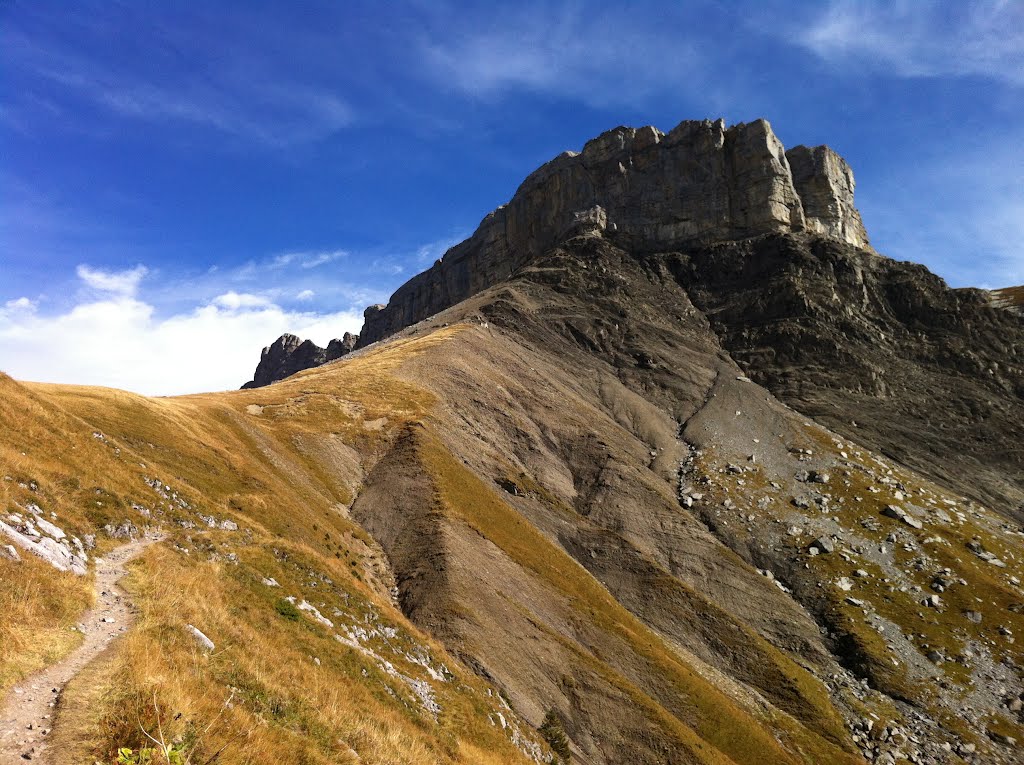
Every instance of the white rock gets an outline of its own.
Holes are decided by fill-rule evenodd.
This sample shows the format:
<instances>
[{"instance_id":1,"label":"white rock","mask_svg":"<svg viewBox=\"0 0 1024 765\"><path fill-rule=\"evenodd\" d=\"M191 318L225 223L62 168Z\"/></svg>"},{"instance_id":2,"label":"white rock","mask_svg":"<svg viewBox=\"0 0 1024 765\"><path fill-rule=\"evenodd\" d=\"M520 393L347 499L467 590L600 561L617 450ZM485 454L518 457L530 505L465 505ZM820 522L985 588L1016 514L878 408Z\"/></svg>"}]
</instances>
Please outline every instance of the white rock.
<instances>
[{"instance_id":1,"label":"white rock","mask_svg":"<svg viewBox=\"0 0 1024 765\"><path fill-rule=\"evenodd\" d=\"M193 637L205 652L212 652L216 645L201 631L191 624L186 625L186 629Z\"/></svg>"},{"instance_id":2,"label":"white rock","mask_svg":"<svg viewBox=\"0 0 1024 765\"><path fill-rule=\"evenodd\" d=\"M304 600L296 604L298 609L310 613L313 619L326 626L333 628L334 625L332 621L323 616L316 607Z\"/></svg>"},{"instance_id":3,"label":"white rock","mask_svg":"<svg viewBox=\"0 0 1024 765\"><path fill-rule=\"evenodd\" d=\"M41 531L57 540L65 539L66 535L64 531L55 525L40 517L37 520L37 524Z\"/></svg>"},{"instance_id":4,"label":"white rock","mask_svg":"<svg viewBox=\"0 0 1024 765\"><path fill-rule=\"evenodd\" d=\"M21 533L4 522L0 521L0 532L6 535L19 547L38 556L60 571L72 571L78 575L85 575L87 571L85 561L50 537L42 537L37 541Z\"/></svg>"}]
</instances>

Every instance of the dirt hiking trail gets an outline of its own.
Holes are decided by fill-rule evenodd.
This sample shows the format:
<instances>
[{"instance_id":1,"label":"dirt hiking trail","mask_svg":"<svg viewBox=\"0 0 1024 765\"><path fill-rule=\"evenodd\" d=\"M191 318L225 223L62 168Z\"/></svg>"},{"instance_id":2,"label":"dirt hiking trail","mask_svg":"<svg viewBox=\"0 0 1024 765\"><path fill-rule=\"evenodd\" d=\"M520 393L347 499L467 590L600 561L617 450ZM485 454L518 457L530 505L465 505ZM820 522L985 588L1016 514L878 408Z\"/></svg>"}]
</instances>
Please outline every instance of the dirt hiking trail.
<instances>
[{"instance_id":1,"label":"dirt hiking trail","mask_svg":"<svg viewBox=\"0 0 1024 765\"><path fill-rule=\"evenodd\" d=\"M53 726L57 702L66 684L115 639L127 631L135 619L135 610L126 593L117 584L126 572L126 564L159 538L143 536L111 551L106 556L96 559L96 605L83 614L78 628L84 631L84 639L81 645L61 661L23 680L12 688L0 706L0 765L11 765L28 761L47 763L49 759L46 754L47 738Z\"/></svg>"}]
</instances>

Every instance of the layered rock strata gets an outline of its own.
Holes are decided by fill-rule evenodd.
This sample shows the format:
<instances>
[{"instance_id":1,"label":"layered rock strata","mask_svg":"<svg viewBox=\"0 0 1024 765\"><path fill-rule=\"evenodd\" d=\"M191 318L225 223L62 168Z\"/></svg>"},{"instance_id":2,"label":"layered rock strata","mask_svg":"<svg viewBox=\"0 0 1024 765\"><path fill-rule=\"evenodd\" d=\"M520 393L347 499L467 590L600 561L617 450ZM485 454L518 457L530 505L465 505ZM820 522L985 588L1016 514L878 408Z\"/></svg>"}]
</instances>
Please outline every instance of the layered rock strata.
<instances>
[{"instance_id":1,"label":"layered rock strata","mask_svg":"<svg viewBox=\"0 0 1024 765\"><path fill-rule=\"evenodd\" d=\"M863 248L869 248L867 236L859 213L853 204L855 183L852 170L844 159L827 146L808 147L798 146L786 152L795 187L803 204L806 226L809 231Z\"/></svg>"}]
</instances>

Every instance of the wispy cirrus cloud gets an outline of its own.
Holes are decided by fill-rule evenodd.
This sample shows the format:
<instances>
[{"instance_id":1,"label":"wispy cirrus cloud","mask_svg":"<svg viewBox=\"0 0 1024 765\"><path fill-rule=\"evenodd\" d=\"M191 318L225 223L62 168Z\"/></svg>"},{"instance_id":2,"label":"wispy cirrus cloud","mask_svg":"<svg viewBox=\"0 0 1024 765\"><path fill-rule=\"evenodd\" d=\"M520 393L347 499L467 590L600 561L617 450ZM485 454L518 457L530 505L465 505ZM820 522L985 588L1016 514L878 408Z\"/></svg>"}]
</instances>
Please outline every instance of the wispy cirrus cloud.
<instances>
[{"instance_id":1,"label":"wispy cirrus cloud","mask_svg":"<svg viewBox=\"0 0 1024 765\"><path fill-rule=\"evenodd\" d=\"M437 24L420 36L419 49L428 73L443 86L484 100L512 90L563 96L598 105L636 103L656 92L677 87L702 71L705 57L686 33L682 19L700 11L695 7L682 10L662 7L657 13L646 13L642 8L606 6L598 7L571 2L551 3L524 2L519 4L481 8L478 13L466 8L455 14L445 10L446 22Z\"/></svg>"},{"instance_id":2,"label":"wispy cirrus cloud","mask_svg":"<svg viewBox=\"0 0 1024 765\"><path fill-rule=\"evenodd\" d=\"M415 261L418 266L423 267L431 265L433 262L441 258L450 248L468 238L469 232L465 231L461 231L453 234L422 245L415 250Z\"/></svg>"},{"instance_id":3,"label":"wispy cirrus cloud","mask_svg":"<svg viewBox=\"0 0 1024 765\"><path fill-rule=\"evenodd\" d=\"M312 269L349 256L348 250L316 250L283 253L274 257L271 262L271 266L275 268L281 268L293 265L297 265L304 269Z\"/></svg>"},{"instance_id":4,"label":"wispy cirrus cloud","mask_svg":"<svg viewBox=\"0 0 1024 765\"><path fill-rule=\"evenodd\" d=\"M924 263L955 286L994 288L1024 284L1024 192L1018 180L1024 173L1024 135L1019 130L1001 140L991 140L969 150L961 150L953 163L946 152L933 150L915 158L914 167L893 167L873 189L858 189L861 210L874 240L887 242L883 255Z\"/></svg>"},{"instance_id":5,"label":"wispy cirrus cloud","mask_svg":"<svg viewBox=\"0 0 1024 765\"><path fill-rule=\"evenodd\" d=\"M296 88L280 85L251 92L249 83L216 82L212 83L186 83L179 89L162 88L145 82L106 79L80 80L74 84L85 95L122 116L150 121L173 120L204 126L257 143L275 146L286 146L324 138L351 124L355 115L350 105L335 94L311 88Z\"/></svg>"},{"instance_id":6,"label":"wispy cirrus cloud","mask_svg":"<svg viewBox=\"0 0 1024 765\"><path fill-rule=\"evenodd\" d=\"M932 0L832 0L821 10L812 12L810 17L797 17L790 26L794 40L826 61L848 64L854 62L885 73L908 77L977 75L1024 87L1024 4L1011 0L978 0L974 2L949 4Z\"/></svg>"},{"instance_id":7,"label":"wispy cirrus cloud","mask_svg":"<svg viewBox=\"0 0 1024 765\"><path fill-rule=\"evenodd\" d=\"M343 307L361 311L364 306L381 301L398 284L392 284L392 273L374 269L374 256L368 254L352 255L347 249L295 251L250 259L237 265L216 265L205 268L163 274L148 287L146 293L157 305L180 311L197 300L216 301L233 300L234 294L256 296L267 302L295 308L301 303L307 310L334 311ZM330 265L350 256L355 260L351 267L341 268Z\"/></svg>"},{"instance_id":8,"label":"wispy cirrus cloud","mask_svg":"<svg viewBox=\"0 0 1024 765\"><path fill-rule=\"evenodd\" d=\"M75 129L85 129L81 101L109 115L156 124L168 123L211 130L249 143L281 148L323 139L352 124L356 112L332 83L321 81L281 64L289 60L275 51L254 52L214 38L223 19L192 18L190 24L174 25L174 14L163 15L159 29L148 29L144 49L132 43L133 30L154 26L150 18L130 7L109 6L88 14L67 8L68 24L79 32L73 38L49 35L48 28L58 26L42 9L38 16L21 20L26 30L9 24L0 34L9 73L18 78L20 95L5 110L5 120L18 121L20 110L38 111L40 102L32 82L48 82L47 109L60 113L65 109L79 117Z\"/></svg>"}]
</instances>

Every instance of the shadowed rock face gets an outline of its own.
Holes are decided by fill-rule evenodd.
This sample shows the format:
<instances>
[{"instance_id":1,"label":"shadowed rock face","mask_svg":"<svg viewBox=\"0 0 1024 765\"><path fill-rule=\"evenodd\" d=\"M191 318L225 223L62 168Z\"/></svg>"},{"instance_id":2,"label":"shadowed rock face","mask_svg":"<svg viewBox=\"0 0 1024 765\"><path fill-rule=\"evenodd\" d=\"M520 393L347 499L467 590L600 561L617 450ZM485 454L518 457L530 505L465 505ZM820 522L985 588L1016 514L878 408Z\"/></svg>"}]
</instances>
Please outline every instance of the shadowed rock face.
<instances>
[{"instance_id":1,"label":"shadowed rock face","mask_svg":"<svg viewBox=\"0 0 1024 765\"><path fill-rule=\"evenodd\" d=\"M707 316L725 348L749 375L795 409L840 432L1010 516L1024 522L1024 324L1019 314L992 305L987 292L971 289L952 289L921 265L891 260L837 241L805 234L772 236L693 249L674 258L671 267L697 307Z\"/></svg>"},{"instance_id":2,"label":"shadowed rock face","mask_svg":"<svg viewBox=\"0 0 1024 765\"><path fill-rule=\"evenodd\" d=\"M321 348L310 340L304 340L292 334L284 334L271 345L264 348L252 380L241 387L247 389L262 387L295 374L300 371L321 365L345 355L353 350L359 337L346 332L342 339L332 339L326 348Z\"/></svg>"},{"instance_id":3,"label":"shadowed rock face","mask_svg":"<svg viewBox=\"0 0 1024 765\"><path fill-rule=\"evenodd\" d=\"M776 232L811 231L859 246L867 246L867 237L853 203L853 176L848 165L827 147L799 148L790 153L798 163L799 173L791 169L791 159L765 119L726 128L724 121L684 121L666 135L654 127L616 128L588 142L581 153L565 152L527 177L509 203L488 214L472 237L449 250L432 268L412 279L397 291L387 306L368 311L359 346L368 345L499 282L564 239L583 222L613 238L617 245L632 252L663 251L697 243L732 240Z\"/></svg>"}]
</instances>

